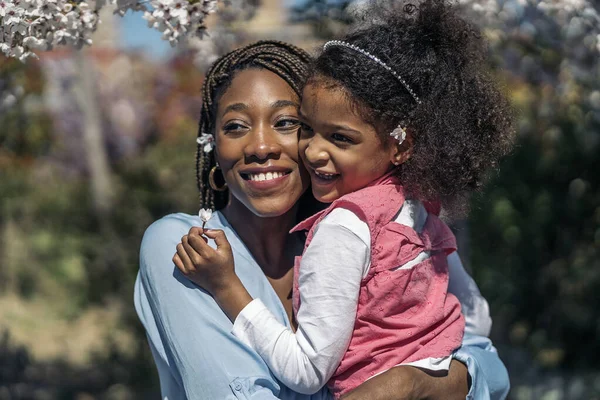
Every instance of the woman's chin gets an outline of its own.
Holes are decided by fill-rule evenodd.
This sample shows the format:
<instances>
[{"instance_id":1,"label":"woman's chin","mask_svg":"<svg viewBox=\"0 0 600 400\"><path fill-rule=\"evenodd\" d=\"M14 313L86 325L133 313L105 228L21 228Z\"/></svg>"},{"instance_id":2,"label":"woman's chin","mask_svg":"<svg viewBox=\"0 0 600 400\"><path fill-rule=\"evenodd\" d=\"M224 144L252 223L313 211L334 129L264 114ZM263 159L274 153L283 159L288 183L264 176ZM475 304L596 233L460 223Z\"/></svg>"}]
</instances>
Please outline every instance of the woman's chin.
<instances>
[{"instance_id":1,"label":"woman's chin","mask_svg":"<svg viewBox=\"0 0 600 400\"><path fill-rule=\"evenodd\" d=\"M297 201L282 200L274 199L266 199L262 201L253 202L253 203L250 209L256 216L263 218L272 218L281 217L287 214L293 210L295 211L294 207Z\"/></svg>"},{"instance_id":2,"label":"woman's chin","mask_svg":"<svg viewBox=\"0 0 600 400\"><path fill-rule=\"evenodd\" d=\"M283 193L279 196L259 197L247 197L244 199L237 198L249 212L260 218L275 218L284 216L290 212L296 212L295 206L299 199L301 193L294 197L291 193Z\"/></svg>"}]
</instances>

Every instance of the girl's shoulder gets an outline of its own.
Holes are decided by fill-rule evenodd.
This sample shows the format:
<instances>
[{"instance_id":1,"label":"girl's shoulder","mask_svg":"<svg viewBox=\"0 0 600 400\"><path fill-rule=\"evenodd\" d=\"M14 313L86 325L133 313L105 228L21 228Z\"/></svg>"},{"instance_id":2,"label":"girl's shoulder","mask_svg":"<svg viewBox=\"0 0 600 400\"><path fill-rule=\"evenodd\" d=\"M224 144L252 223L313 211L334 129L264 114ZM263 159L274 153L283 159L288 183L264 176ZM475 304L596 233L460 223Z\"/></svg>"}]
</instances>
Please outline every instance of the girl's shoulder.
<instances>
[{"instance_id":1,"label":"girl's shoulder","mask_svg":"<svg viewBox=\"0 0 600 400\"><path fill-rule=\"evenodd\" d=\"M403 205L406 199L404 193L403 186L394 184L386 184L382 185L376 185L367 187L348 194L342 197L332 204L332 208L341 207L349 209L359 216L362 219L366 221L372 218L376 218L391 219Z\"/></svg>"}]
</instances>

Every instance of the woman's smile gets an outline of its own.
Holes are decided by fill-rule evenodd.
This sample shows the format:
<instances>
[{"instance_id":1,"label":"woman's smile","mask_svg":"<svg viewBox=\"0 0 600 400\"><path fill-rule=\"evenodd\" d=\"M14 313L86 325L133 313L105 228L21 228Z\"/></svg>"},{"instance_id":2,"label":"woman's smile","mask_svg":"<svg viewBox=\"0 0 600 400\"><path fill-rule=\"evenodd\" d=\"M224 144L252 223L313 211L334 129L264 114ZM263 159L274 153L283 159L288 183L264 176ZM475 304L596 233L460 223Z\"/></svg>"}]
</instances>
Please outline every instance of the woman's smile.
<instances>
[{"instance_id":1,"label":"woman's smile","mask_svg":"<svg viewBox=\"0 0 600 400\"><path fill-rule=\"evenodd\" d=\"M260 167L256 167L244 168L239 171L239 175L250 190L257 191L269 191L272 189L278 190L289 182L289 176L293 169L277 166L262 166Z\"/></svg>"}]
</instances>

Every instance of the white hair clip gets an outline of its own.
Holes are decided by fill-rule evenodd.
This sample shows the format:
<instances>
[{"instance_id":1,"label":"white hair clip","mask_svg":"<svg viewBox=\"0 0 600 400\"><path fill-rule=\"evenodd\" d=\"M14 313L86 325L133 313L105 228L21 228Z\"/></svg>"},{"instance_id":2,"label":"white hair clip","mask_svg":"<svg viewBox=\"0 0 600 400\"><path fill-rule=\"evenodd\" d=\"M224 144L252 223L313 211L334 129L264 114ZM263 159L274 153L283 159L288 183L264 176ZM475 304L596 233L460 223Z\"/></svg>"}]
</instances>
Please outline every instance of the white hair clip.
<instances>
[{"instance_id":1,"label":"white hair clip","mask_svg":"<svg viewBox=\"0 0 600 400\"><path fill-rule=\"evenodd\" d=\"M398 125L390 134L390 136L397 140L398 144L402 144L405 140L407 135L405 129L400 125Z\"/></svg>"},{"instance_id":2,"label":"white hair clip","mask_svg":"<svg viewBox=\"0 0 600 400\"><path fill-rule=\"evenodd\" d=\"M323 49L327 51L327 48L336 46L345 47L364 55L384 68L394 76L404 87L413 98L417 104L421 104L421 101L404 79L384 62L377 57L366 51L356 46L346 42L337 40L333 40L325 43ZM389 134L399 142L399 144L403 143L406 138L406 131L400 124Z\"/></svg>"},{"instance_id":3,"label":"white hair clip","mask_svg":"<svg viewBox=\"0 0 600 400\"><path fill-rule=\"evenodd\" d=\"M214 139L213 135L202 132L201 134L202 135L197 138L196 142L200 145L204 146L203 148L203 152L205 153L209 153L213 150L214 144Z\"/></svg>"}]
</instances>

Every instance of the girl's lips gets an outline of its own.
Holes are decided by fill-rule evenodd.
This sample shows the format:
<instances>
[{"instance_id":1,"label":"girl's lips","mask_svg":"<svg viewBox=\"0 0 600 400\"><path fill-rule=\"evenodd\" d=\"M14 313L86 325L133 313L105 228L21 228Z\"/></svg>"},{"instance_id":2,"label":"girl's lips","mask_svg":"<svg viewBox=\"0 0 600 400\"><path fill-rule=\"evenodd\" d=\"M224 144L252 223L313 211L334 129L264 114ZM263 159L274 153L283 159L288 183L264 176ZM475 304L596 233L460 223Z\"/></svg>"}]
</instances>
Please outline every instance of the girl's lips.
<instances>
[{"instance_id":1,"label":"girl's lips","mask_svg":"<svg viewBox=\"0 0 600 400\"><path fill-rule=\"evenodd\" d=\"M322 186L327 186L331 185L336 182L339 178L341 174L328 174L329 176L322 174L317 173L315 170L310 169L311 180L313 185Z\"/></svg>"}]
</instances>

